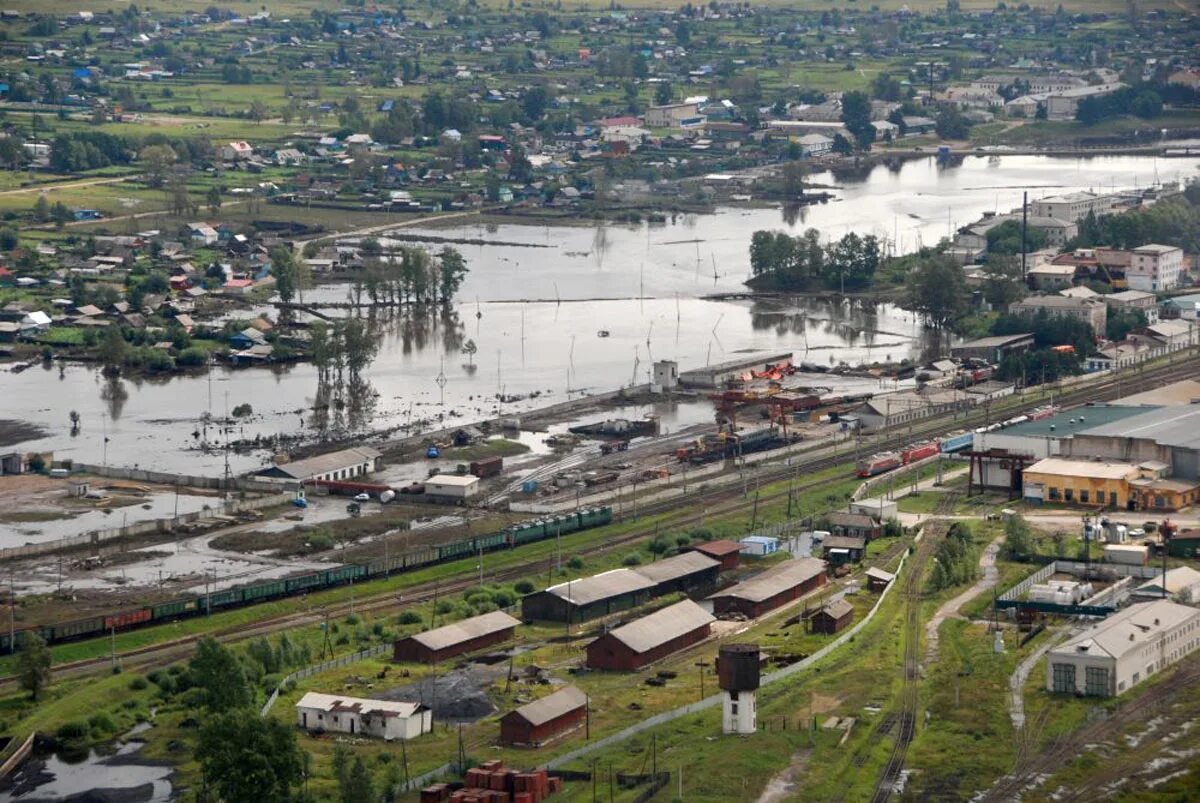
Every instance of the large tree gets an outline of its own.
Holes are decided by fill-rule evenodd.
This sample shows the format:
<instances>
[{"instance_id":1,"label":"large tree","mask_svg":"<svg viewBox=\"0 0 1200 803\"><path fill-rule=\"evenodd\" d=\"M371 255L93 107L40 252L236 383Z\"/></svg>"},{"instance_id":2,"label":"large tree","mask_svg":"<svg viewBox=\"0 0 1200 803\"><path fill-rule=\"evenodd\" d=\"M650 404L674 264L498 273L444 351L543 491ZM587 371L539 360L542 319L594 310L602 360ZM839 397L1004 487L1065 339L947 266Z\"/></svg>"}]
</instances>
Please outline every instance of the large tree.
<instances>
[{"instance_id":1,"label":"large tree","mask_svg":"<svg viewBox=\"0 0 1200 803\"><path fill-rule=\"evenodd\" d=\"M177 159L177 155L173 148L165 144L145 146L138 155L138 162L144 174L146 182L150 187L157 188L163 185L172 167Z\"/></svg>"},{"instance_id":2,"label":"large tree","mask_svg":"<svg viewBox=\"0 0 1200 803\"><path fill-rule=\"evenodd\" d=\"M270 251L271 266L270 271L275 280L276 290L282 302L286 304L291 302L295 296L298 288L298 270L293 251L287 246L276 246Z\"/></svg>"},{"instance_id":3,"label":"large tree","mask_svg":"<svg viewBox=\"0 0 1200 803\"><path fill-rule=\"evenodd\" d=\"M870 99L865 92L858 91L853 91L842 94L842 121L854 136L860 149L868 149L874 138L875 130L871 124L872 120L872 112Z\"/></svg>"},{"instance_id":4,"label":"large tree","mask_svg":"<svg viewBox=\"0 0 1200 803\"><path fill-rule=\"evenodd\" d=\"M242 709L213 714L202 727L196 752L206 779L224 801L254 801L258 803L284 803L293 799L293 788L300 783L303 773L303 762L293 728L274 719L260 717L254 710Z\"/></svg>"},{"instance_id":5,"label":"large tree","mask_svg":"<svg viewBox=\"0 0 1200 803\"><path fill-rule=\"evenodd\" d=\"M919 261L915 269L908 275L908 306L919 313L931 324L941 327L948 326L963 314L968 306L967 290L963 269L951 258L941 254L936 254Z\"/></svg>"},{"instance_id":6,"label":"large tree","mask_svg":"<svg viewBox=\"0 0 1200 803\"><path fill-rule=\"evenodd\" d=\"M203 704L212 712L225 712L250 706L253 701L253 692L242 666L234 654L212 638L204 638L198 645L196 653L189 662L189 674L192 685L203 691Z\"/></svg>"},{"instance_id":7,"label":"large tree","mask_svg":"<svg viewBox=\"0 0 1200 803\"><path fill-rule=\"evenodd\" d=\"M39 700L51 679L51 653L45 640L35 631L26 631L23 644L17 659L17 675L21 688L29 693L33 700Z\"/></svg>"}]
</instances>

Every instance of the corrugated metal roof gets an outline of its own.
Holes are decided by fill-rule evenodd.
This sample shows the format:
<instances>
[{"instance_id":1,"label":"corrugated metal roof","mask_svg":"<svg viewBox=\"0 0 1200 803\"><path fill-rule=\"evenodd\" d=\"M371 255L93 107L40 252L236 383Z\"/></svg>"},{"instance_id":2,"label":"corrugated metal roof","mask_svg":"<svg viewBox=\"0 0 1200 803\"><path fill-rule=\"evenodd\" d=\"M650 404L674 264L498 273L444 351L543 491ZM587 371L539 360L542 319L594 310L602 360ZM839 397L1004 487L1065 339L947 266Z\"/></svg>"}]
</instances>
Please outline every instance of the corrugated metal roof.
<instances>
[{"instance_id":1,"label":"corrugated metal roof","mask_svg":"<svg viewBox=\"0 0 1200 803\"><path fill-rule=\"evenodd\" d=\"M1004 436L1012 435L1062 438L1141 415L1148 410L1157 409L1149 407L1099 404L1068 410L1040 420L1023 422L989 434Z\"/></svg>"},{"instance_id":2,"label":"corrugated metal roof","mask_svg":"<svg viewBox=\"0 0 1200 803\"><path fill-rule=\"evenodd\" d=\"M471 640L517 626L520 621L502 611L494 611L432 630L415 634L411 637L415 641L432 650L441 650Z\"/></svg>"},{"instance_id":3,"label":"corrugated metal roof","mask_svg":"<svg viewBox=\"0 0 1200 803\"><path fill-rule=\"evenodd\" d=\"M827 604L820 610L833 619L840 619L853 612L853 608L848 602L843 599L838 599Z\"/></svg>"},{"instance_id":4,"label":"corrugated metal roof","mask_svg":"<svg viewBox=\"0 0 1200 803\"><path fill-rule=\"evenodd\" d=\"M654 588L655 582L644 576L627 568L622 568L552 586L544 591L580 606L638 591Z\"/></svg>"},{"instance_id":5,"label":"corrugated metal roof","mask_svg":"<svg viewBox=\"0 0 1200 803\"><path fill-rule=\"evenodd\" d=\"M824 572L825 566L823 561L813 558L801 558L787 561L748 580L711 596L710 599L722 597L734 597L753 602L760 602L799 585Z\"/></svg>"},{"instance_id":6,"label":"corrugated metal roof","mask_svg":"<svg viewBox=\"0 0 1200 803\"><path fill-rule=\"evenodd\" d=\"M850 549L865 549L866 545L866 539L861 536L838 536L832 535L825 538L822 543L826 550L835 548Z\"/></svg>"},{"instance_id":7,"label":"corrugated metal roof","mask_svg":"<svg viewBox=\"0 0 1200 803\"><path fill-rule=\"evenodd\" d=\"M1081 433L1090 436L1149 439L1165 446L1192 448L1200 448L1200 405L1176 405L1143 412L1117 423L1096 426Z\"/></svg>"},{"instance_id":8,"label":"corrugated metal roof","mask_svg":"<svg viewBox=\"0 0 1200 803\"><path fill-rule=\"evenodd\" d=\"M713 622L715 618L696 603L690 600L684 600L610 631L608 635L623 643L637 653L644 653L662 644Z\"/></svg>"},{"instance_id":9,"label":"corrugated metal roof","mask_svg":"<svg viewBox=\"0 0 1200 803\"><path fill-rule=\"evenodd\" d=\"M656 583L661 583L719 567L719 562L708 556L695 552L686 552L633 570Z\"/></svg>"},{"instance_id":10,"label":"corrugated metal roof","mask_svg":"<svg viewBox=\"0 0 1200 803\"><path fill-rule=\"evenodd\" d=\"M723 539L694 545L692 548L704 554L713 555L727 555L740 552L742 545L729 539Z\"/></svg>"},{"instance_id":11,"label":"corrugated metal roof","mask_svg":"<svg viewBox=\"0 0 1200 803\"><path fill-rule=\"evenodd\" d=\"M368 447L354 447L275 466L278 470L296 479L307 479L313 476L354 466L377 459L382 454L378 450Z\"/></svg>"},{"instance_id":12,"label":"corrugated metal roof","mask_svg":"<svg viewBox=\"0 0 1200 803\"><path fill-rule=\"evenodd\" d=\"M550 695L515 709L512 713L516 714L534 726L543 724L586 705L587 701L586 695L575 686L567 686Z\"/></svg>"},{"instance_id":13,"label":"corrugated metal roof","mask_svg":"<svg viewBox=\"0 0 1200 803\"><path fill-rule=\"evenodd\" d=\"M1107 655L1119 659L1126 654L1143 650L1147 645L1157 643L1164 632L1183 622L1200 617L1200 610L1165 600L1132 605L1114 614L1095 626L1069 640L1050 652L1050 656Z\"/></svg>"}]
</instances>

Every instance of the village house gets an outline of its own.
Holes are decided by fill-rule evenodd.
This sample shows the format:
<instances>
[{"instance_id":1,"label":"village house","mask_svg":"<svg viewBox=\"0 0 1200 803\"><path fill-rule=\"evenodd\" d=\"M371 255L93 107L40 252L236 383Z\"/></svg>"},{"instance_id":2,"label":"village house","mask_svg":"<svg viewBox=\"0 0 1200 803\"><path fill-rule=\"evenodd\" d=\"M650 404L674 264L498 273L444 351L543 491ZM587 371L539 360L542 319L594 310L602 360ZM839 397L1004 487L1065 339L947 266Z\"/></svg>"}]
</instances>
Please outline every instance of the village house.
<instances>
[{"instance_id":1,"label":"village house","mask_svg":"<svg viewBox=\"0 0 1200 803\"><path fill-rule=\"evenodd\" d=\"M236 162L249 160L254 154L253 148L247 141L232 141L220 146L219 153L220 158L224 161Z\"/></svg>"}]
</instances>

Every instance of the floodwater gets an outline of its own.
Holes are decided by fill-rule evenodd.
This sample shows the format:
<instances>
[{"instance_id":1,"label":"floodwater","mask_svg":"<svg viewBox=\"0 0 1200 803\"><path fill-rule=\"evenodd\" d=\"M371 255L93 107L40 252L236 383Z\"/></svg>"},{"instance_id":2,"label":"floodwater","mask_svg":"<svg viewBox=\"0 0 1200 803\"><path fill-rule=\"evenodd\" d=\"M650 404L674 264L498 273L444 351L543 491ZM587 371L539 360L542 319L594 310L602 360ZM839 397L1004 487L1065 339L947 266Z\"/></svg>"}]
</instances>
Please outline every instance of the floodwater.
<instances>
[{"instance_id":1,"label":"floodwater","mask_svg":"<svg viewBox=\"0 0 1200 803\"><path fill-rule=\"evenodd\" d=\"M46 521L25 522L12 524L0 524L0 548L4 548L59 539L105 529L121 527L198 511L220 505L220 498L216 496L187 494L162 493L145 496L134 504L105 510L100 508L85 510L71 517Z\"/></svg>"},{"instance_id":2,"label":"floodwater","mask_svg":"<svg viewBox=\"0 0 1200 803\"><path fill-rule=\"evenodd\" d=\"M255 410L229 437L243 439L324 432L334 435L409 425L423 429L525 411L589 394L647 382L653 360L674 359L685 370L732 359L749 351L793 350L799 360L828 364L920 357L930 342L913 315L891 304L874 306L824 299L708 300L706 294L739 292L748 274L748 243L754 229L800 231L813 226L832 239L852 230L889 239L900 253L935 241L990 210L1006 211L1020 204L1022 190L1032 198L1080 189L1129 188L1196 174L1200 160L1121 156L1084 159L997 155L941 165L932 157L862 171L815 174L813 182L834 186L837 200L787 213L777 209L722 208L707 216L682 215L662 225L551 227L512 224L403 230L407 233L486 240L488 245L460 245L472 268L453 312L382 323L385 333L378 357L364 373L368 385L333 396L327 416L311 412L317 397L316 370L307 364L258 369L215 369L207 375L109 382L82 365L0 374L6 417L39 423L49 434L20 444L23 450L53 450L56 457L212 475L263 466L267 451L226 455L222 449L202 450L199 417L248 402ZM674 431L712 415L700 405L675 404L661 412L663 427ZM345 286L327 286L306 292L306 300L345 300ZM816 374L812 384L845 391L837 379ZM82 430L71 437L69 410L82 414ZM469 339L478 349L469 357L461 351Z\"/></svg>"},{"instance_id":3,"label":"floodwater","mask_svg":"<svg viewBox=\"0 0 1200 803\"><path fill-rule=\"evenodd\" d=\"M104 754L93 750L77 760L66 758L58 754L30 758L13 776L14 788L0 793L0 803L15 801L37 802L59 800L86 793L98 793L102 790L109 791L113 799L143 801L147 803L166 803L174 799L170 777L174 770L170 767L139 763L136 755L143 745L142 741L130 741L118 747L115 753Z\"/></svg>"}]
</instances>

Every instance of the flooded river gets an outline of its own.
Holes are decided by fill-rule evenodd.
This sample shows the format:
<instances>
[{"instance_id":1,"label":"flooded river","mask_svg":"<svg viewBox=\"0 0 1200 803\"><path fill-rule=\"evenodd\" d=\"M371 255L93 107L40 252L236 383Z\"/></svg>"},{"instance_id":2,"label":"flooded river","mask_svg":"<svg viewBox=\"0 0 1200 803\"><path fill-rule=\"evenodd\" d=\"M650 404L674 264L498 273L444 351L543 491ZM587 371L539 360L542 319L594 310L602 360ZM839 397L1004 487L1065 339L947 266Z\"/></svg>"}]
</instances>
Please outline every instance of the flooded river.
<instances>
[{"instance_id":1,"label":"flooded river","mask_svg":"<svg viewBox=\"0 0 1200 803\"><path fill-rule=\"evenodd\" d=\"M813 182L836 186L837 200L785 216L777 209L720 208L710 216L679 216L665 224L552 228L512 224L404 230L408 233L483 240L492 244L459 246L472 268L452 315L388 324L379 356L364 374L370 384L340 412L334 403L327 428L342 432L426 422L466 422L497 414L507 415L588 394L646 382L652 360L673 359L684 370L731 359L750 350L793 350L799 359L824 364L919 357L926 342L914 315L890 304L875 306L812 298L785 300L707 300L706 295L741 291L748 272L747 246L754 229L817 230L834 239L851 230L887 237L903 252L935 241L986 211L1018 207L1024 189L1032 198L1071 190L1134 187L1196 173L1200 160L1142 157L1066 158L1004 156L966 158L959 165L941 166L932 158L872 168L860 175L816 174ZM214 369L209 375L109 382L87 367L48 368L0 374L6 417L38 423L48 434L19 448L54 450L56 457L212 474L224 471L225 454L198 450L198 417L248 402L256 413L233 433L239 439L311 431L317 372L302 364L265 369ZM703 419L707 414L677 404L660 412L668 430ZM307 292L306 299L345 300L345 287L329 286ZM228 457L232 471L244 471L264 463L260 454ZM82 415L82 430L72 438L68 413L73 408ZM478 347L472 358L461 353L468 339ZM498 404L496 394L518 398Z\"/></svg>"}]
</instances>

